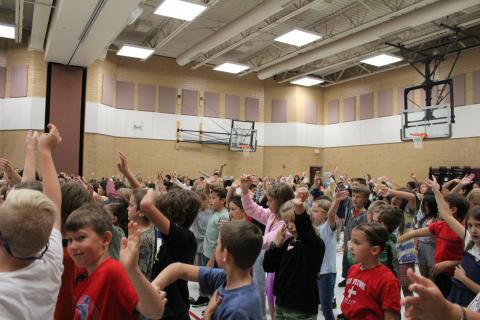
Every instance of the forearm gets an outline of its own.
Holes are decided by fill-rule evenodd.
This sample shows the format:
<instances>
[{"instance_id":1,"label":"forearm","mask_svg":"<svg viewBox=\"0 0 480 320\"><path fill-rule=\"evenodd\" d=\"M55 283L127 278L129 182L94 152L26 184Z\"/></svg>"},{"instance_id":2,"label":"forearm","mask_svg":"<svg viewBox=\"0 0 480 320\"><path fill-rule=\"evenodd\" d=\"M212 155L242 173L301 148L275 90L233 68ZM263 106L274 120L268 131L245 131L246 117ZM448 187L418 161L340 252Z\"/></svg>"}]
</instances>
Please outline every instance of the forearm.
<instances>
[{"instance_id":1,"label":"forearm","mask_svg":"<svg viewBox=\"0 0 480 320\"><path fill-rule=\"evenodd\" d=\"M7 174L7 175L9 178L14 184L19 183L21 182L22 178L16 171L12 169Z\"/></svg>"},{"instance_id":2,"label":"forearm","mask_svg":"<svg viewBox=\"0 0 480 320\"><path fill-rule=\"evenodd\" d=\"M152 285L158 286L160 289L164 290L168 286L179 279L181 279L192 282L199 282L199 273L200 267L177 262L169 265L156 277L152 283Z\"/></svg>"},{"instance_id":3,"label":"forearm","mask_svg":"<svg viewBox=\"0 0 480 320\"><path fill-rule=\"evenodd\" d=\"M327 214L327 220L329 224L332 229L336 228L336 214L338 210L340 202L341 201L335 200L334 200Z\"/></svg>"},{"instance_id":4,"label":"forearm","mask_svg":"<svg viewBox=\"0 0 480 320\"><path fill-rule=\"evenodd\" d=\"M35 147L33 146L28 145L26 148L26 154L24 166L23 175L21 179L22 182L33 181L37 180L36 179L35 172Z\"/></svg>"},{"instance_id":5,"label":"forearm","mask_svg":"<svg viewBox=\"0 0 480 320\"><path fill-rule=\"evenodd\" d=\"M129 183L131 188L133 189L137 188L141 188L141 184L140 183L135 177L129 168L128 168L123 172L122 172L127 179Z\"/></svg>"},{"instance_id":6,"label":"forearm","mask_svg":"<svg viewBox=\"0 0 480 320\"><path fill-rule=\"evenodd\" d=\"M150 221L159 229L161 233L167 236L169 235L170 227L170 220L159 210L153 205L148 204L150 205L145 205L141 206L142 211L146 214Z\"/></svg>"},{"instance_id":7,"label":"forearm","mask_svg":"<svg viewBox=\"0 0 480 320\"><path fill-rule=\"evenodd\" d=\"M141 272L139 268L137 268L127 273L137 293L139 300L137 306L137 310L143 315L148 318L154 319L158 319L162 317L164 310L164 301L162 297L158 291L152 286Z\"/></svg>"},{"instance_id":8,"label":"forearm","mask_svg":"<svg viewBox=\"0 0 480 320\"><path fill-rule=\"evenodd\" d=\"M435 190L434 193L438 208L439 215L455 233L463 240L465 236L465 227L457 220L455 218L451 212L448 204L445 200L442 194L439 190Z\"/></svg>"},{"instance_id":9,"label":"forearm","mask_svg":"<svg viewBox=\"0 0 480 320\"><path fill-rule=\"evenodd\" d=\"M52 155L50 151L43 150L40 153L42 173L43 173L43 190L44 194L54 202L57 208L56 217L55 216L54 228L60 229L61 225L61 220L60 216L61 210L61 194L60 185L56 169L54 165Z\"/></svg>"},{"instance_id":10,"label":"forearm","mask_svg":"<svg viewBox=\"0 0 480 320\"><path fill-rule=\"evenodd\" d=\"M429 230L427 226L426 228L423 228L408 232L402 235L397 238L397 243L402 243L407 241L413 238L418 237L426 236L430 236L432 235Z\"/></svg>"},{"instance_id":11,"label":"forearm","mask_svg":"<svg viewBox=\"0 0 480 320\"><path fill-rule=\"evenodd\" d=\"M476 283L476 282L472 280L467 276L465 274L465 277L457 280L461 281L468 289L470 289L474 294L478 294L480 291L480 285Z\"/></svg>"}]
</instances>

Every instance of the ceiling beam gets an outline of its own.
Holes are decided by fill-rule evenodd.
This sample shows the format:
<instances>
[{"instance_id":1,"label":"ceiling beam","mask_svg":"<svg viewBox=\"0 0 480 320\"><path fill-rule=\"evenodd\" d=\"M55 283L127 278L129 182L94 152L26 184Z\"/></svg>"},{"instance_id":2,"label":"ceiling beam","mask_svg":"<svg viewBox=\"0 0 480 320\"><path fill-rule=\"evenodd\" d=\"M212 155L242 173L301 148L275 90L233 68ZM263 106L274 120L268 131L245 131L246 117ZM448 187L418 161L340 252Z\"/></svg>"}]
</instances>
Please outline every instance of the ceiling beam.
<instances>
[{"instance_id":1,"label":"ceiling beam","mask_svg":"<svg viewBox=\"0 0 480 320\"><path fill-rule=\"evenodd\" d=\"M259 79L263 80L268 78L285 70L290 70L295 68L335 54L351 48L363 45L369 42L374 41L383 35L389 33L405 28L407 26L417 26L449 15L478 4L478 0L458 0L454 1L444 0L439 2L411 11L416 5L409 6L404 10L411 9L408 13L398 16L401 10L389 15L388 19L381 18L377 20L383 21L367 28L354 34L310 51L303 54L284 61L280 63L262 70L257 75ZM423 3L417 3L418 8L419 5Z\"/></svg>"}]
</instances>

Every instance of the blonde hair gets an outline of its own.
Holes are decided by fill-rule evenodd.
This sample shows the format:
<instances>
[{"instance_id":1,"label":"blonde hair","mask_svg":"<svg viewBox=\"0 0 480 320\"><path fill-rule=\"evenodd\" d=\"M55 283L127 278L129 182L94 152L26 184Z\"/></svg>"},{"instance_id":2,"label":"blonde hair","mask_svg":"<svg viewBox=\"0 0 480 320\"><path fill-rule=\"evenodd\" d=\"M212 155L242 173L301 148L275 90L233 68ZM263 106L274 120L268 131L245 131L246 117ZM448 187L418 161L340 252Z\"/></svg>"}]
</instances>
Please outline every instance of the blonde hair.
<instances>
[{"instance_id":1,"label":"blonde hair","mask_svg":"<svg viewBox=\"0 0 480 320\"><path fill-rule=\"evenodd\" d=\"M327 199L320 199L322 200L317 200L313 202L313 205L319 208L326 213L328 212L331 206L331 201Z\"/></svg>"},{"instance_id":2,"label":"blonde hair","mask_svg":"<svg viewBox=\"0 0 480 320\"><path fill-rule=\"evenodd\" d=\"M470 203L473 199L474 198L480 198L480 189L472 189L467 196L467 201Z\"/></svg>"},{"instance_id":3,"label":"blonde hair","mask_svg":"<svg viewBox=\"0 0 480 320\"><path fill-rule=\"evenodd\" d=\"M2 238L7 241L13 255L17 257L27 257L35 255L45 247L50 236L55 218L57 209L52 201L39 191L25 189L23 190L12 190L8 195L7 199L0 207L0 231Z\"/></svg>"},{"instance_id":4,"label":"blonde hair","mask_svg":"<svg viewBox=\"0 0 480 320\"><path fill-rule=\"evenodd\" d=\"M280 208L279 209L279 216L283 219L284 219L288 216L291 216L291 214L294 214L294 205L293 200L289 200L285 202L284 202Z\"/></svg>"}]
</instances>

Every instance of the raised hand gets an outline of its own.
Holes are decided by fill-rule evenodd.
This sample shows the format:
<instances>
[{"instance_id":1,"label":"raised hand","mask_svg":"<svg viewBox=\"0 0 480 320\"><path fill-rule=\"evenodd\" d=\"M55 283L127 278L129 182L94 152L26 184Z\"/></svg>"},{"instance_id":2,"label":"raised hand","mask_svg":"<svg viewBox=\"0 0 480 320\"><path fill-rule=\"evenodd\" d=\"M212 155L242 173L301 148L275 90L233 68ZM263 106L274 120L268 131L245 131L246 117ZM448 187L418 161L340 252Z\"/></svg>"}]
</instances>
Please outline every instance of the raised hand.
<instances>
[{"instance_id":1,"label":"raised hand","mask_svg":"<svg viewBox=\"0 0 480 320\"><path fill-rule=\"evenodd\" d=\"M27 133L25 141L26 146L29 147L33 147L33 148L37 146L39 136L37 131L29 130Z\"/></svg>"},{"instance_id":2,"label":"raised hand","mask_svg":"<svg viewBox=\"0 0 480 320\"><path fill-rule=\"evenodd\" d=\"M440 186L437 181L435 177L436 176L432 176L432 179L426 179L424 182L428 187L432 189L432 191L440 191Z\"/></svg>"},{"instance_id":3,"label":"raised hand","mask_svg":"<svg viewBox=\"0 0 480 320\"><path fill-rule=\"evenodd\" d=\"M55 149L58 144L62 141L62 139L58 130L56 126L52 124L48 124L49 133L43 133L39 136L38 141L39 150L42 151L46 151L52 153Z\"/></svg>"},{"instance_id":4,"label":"raised hand","mask_svg":"<svg viewBox=\"0 0 480 320\"><path fill-rule=\"evenodd\" d=\"M387 186L383 184L379 184L378 186L378 190L377 192L380 196L384 197L388 197L390 195L391 189L387 187Z\"/></svg>"},{"instance_id":5,"label":"raised hand","mask_svg":"<svg viewBox=\"0 0 480 320\"><path fill-rule=\"evenodd\" d=\"M140 245L141 230L136 222L130 222L128 225L128 239L124 237L122 238L120 248L120 254L119 261L127 271L135 270L138 266L138 261Z\"/></svg>"},{"instance_id":6,"label":"raised hand","mask_svg":"<svg viewBox=\"0 0 480 320\"><path fill-rule=\"evenodd\" d=\"M120 172L125 175L128 171L128 166L127 159L126 155L122 152L118 152L119 160L121 160L117 163L117 167Z\"/></svg>"},{"instance_id":7,"label":"raised hand","mask_svg":"<svg viewBox=\"0 0 480 320\"><path fill-rule=\"evenodd\" d=\"M348 198L349 196L349 191L347 190L343 190L345 191L340 191L335 194L335 200L338 201L342 201Z\"/></svg>"},{"instance_id":8,"label":"raised hand","mask_svg":"<svg viewBox=\"0 0 480 320\"><path fill-rule=\"evenodd\" d=\"M217 308L221 303L223 299L223 297L219 295L217 291L215 291L213 295L212 295L208 304L203 314L203 320L209 320L213 319L214 314Z\"/></svg>"},{"instance_id":9,"label":"raised hand","mask_svg":"<svg viewBox=\"0 0 480 320\"><path fill-rule=\"evenodd\" d=\"M475 175L474 173L470 173L472 174L466 175L459 181L459 184L463 187L474 182Z\"/></svg>"},{"instance_id":10,"label":"raised hand","mask_svg":"<svg viewBox=\"0 0 480 320\"><path fill-rule=\"evenodd\" d=\"M249 188L252 183L253 185L253 180L252 176L247 174L243 174L240 178L240 187L243 194L248 194Z\"/></svg>"},{"instance_id":11,"label":"raised hand","mask_svg":"<svg viewBox=\"0 0 480 320\"><path fill-rule=\"evenodd\" d=\"M274 242L277 247L281 247L285 241L286 235L287 225L285 224L280 228L278 229L275 235Z\"/></svg>"}]
</instances>

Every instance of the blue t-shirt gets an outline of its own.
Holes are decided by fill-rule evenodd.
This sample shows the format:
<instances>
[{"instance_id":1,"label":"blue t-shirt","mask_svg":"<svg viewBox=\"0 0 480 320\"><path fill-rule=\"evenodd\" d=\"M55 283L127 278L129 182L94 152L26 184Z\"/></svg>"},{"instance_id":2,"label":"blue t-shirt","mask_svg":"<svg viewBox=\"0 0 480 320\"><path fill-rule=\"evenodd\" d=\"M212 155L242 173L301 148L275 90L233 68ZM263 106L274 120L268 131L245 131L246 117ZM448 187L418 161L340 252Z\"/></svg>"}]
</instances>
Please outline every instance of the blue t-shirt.
<instances>
[{"instance_id":1,"label":"blue t-shirt","mask_svg":"<svg viewBox=\"0 0 480 320\"><path fill-rule=\"evenodd\" d=\"M199 276L200 293L203 295L212 295L216 289L220 297L222 297L222 300L214 314L214 320L220 319L225 320L253 320L262 319L261 304L257 288L253 283L236 289L225 289L226 279L226 274L222 269L214 268L200 267Z\"/></svg>"},{"instance_id":2,"label":"blue t-shirt","mask_svg":"<svg viewBox=\"0 0 480 320\"><path fill-rule=\"evenodd\" d=\"M336 273L336 243L337 245L336 238L336 230L332 230L327 220L324 223L317 227L320 233L320 237L323 241L325 245L325 252L321 266L320 274Z\"/></svg>"}]
</instances>

